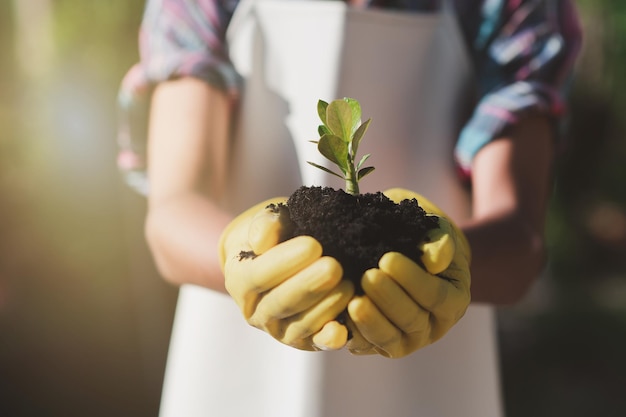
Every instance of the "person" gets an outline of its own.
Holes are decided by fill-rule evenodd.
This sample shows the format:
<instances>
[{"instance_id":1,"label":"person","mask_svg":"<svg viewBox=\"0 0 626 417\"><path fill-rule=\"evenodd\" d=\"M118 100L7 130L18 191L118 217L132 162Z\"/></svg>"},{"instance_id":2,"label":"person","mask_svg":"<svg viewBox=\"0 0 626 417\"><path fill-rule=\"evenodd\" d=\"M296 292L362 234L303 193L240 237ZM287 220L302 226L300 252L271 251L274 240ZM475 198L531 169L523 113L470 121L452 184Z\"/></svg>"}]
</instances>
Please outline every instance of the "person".
<instances>
[{"instance_id":1,"label":"person","mask_svg":"<svg viewBox=\"0 0 626 417\"><path fill-rule=\"evenodd\" d=\"M223 233L241 211L260 201L286 193L300 182L323 181L304 171L294 175L288 157L303 160L302 142L308 133L300 133L305 111L307 80L290 78L296 65L310 75L310 56L332 60L332 44L319 41L326 32L318 31L318 42L304 47L307 20L278 18L280 11L302 2L189 0L149 0L141 28L141 62L129 71L120 89L121 120L119 165L131 186L148 196L146 235L159 271L167 281L181 286L162 399L161 416L197 415L340 416L360 415L502 416L492 306L513 304L523 297L545 263L544 225L567 88L581 41L581 32L571 0L357 1L339 8L341 15L366 7L358 23L372 14L394 22L380 28L398 27L406 16L410 32L398 32L398 48L372 47L385 34L364 28L355 42L365 41L375 51L370 59L347 37L337 46L359 57L334 66L336 71L351 62L363 68L383 65L383 71L352 85L354 68L342 82L353 97L374 96L362 106L374 115L403 113L420 121L398 131L416 130L414 137L383 144L378 150L382 167L392 173L371 181L371 188L400 186L416 190L439 204L458 225L471 249L471 303L464 317L439 341L394 361L378 355L355 356L345 352L304 352L278 343L247 324L226 292L222 260L218 255ZM420 81L414 95L425 102L390 107L381 97L402 98L409 89L404 80L412 77ZM415 136L426 145L439 143L436 157L420 157L410 150ZM283 60L269 53L258 63L255 47L272 52L295 45ZM273 138L281 136L294 137L294 149L284 142L257 143L249 137ZM319 87L314 81L311 94L335 94L321 75ZM464 85L472 87L471 111L463 117ZM455 165L447 163L448 143L440 138L455 139ZM264 135L268 120L287 120L286 125ZM262 37L247 34L250 20L255 24ZM465 206L463 182L469 184L470 207ZM394 66L379 57L394 52ZM263 160L263 173L247 162ZM463 121L457 138L453 117ZM147 132L140 114L148 108ZM323 7L339 7L333 2L318 2ZM309 48L321 47L322 55L313 54ZM258 93L263 101L249 99ZM323 73L324 64L314 68Z\"/></svg>"}]
</instances>

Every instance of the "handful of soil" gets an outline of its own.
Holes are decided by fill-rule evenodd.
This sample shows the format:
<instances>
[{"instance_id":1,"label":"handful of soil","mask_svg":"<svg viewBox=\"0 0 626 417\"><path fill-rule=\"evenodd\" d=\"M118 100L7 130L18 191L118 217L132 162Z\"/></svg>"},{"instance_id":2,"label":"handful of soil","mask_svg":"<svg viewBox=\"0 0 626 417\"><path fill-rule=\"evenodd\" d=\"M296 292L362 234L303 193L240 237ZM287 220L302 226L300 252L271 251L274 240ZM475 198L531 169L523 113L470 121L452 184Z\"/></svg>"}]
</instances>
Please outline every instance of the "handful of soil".
<instances>
[{"instance_id":1,"label":"handful of soil","mask_svg":"<svg viewBox=\"0 0 626 417\"><path fill-rule=\"evenodd\" d=\"M382 255L391 251L400 252L422 266L420 244L425 241L427 232L439 226L437 216L428 216L415 199L407 200L395 203L381 192L352 195L343 191L327 187L309 187L303 186L296 190L289 198L286 204L291 220L295 226L292 234L286 239L302 235L309 235L319 241L323 248L323 254L337 259L343 267L345 278L353 281L357 293L362 294L360 283L361 276L366 270L377 266Z\"/></svg>"}]
</instances>

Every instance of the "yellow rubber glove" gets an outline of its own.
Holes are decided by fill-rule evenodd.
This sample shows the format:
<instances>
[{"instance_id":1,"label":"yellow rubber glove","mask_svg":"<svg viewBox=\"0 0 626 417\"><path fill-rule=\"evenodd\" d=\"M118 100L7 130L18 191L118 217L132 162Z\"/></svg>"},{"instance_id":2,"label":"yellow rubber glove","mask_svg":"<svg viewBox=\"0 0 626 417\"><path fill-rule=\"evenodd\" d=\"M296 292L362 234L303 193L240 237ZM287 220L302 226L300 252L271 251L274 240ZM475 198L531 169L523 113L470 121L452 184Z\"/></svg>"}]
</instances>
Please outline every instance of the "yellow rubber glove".
<instances>
[{"instance_id":1,"label":"yellow rubber glove","mask_svg":"<svg viewBox=\"0 0 626 417\"><path fill-rule=\"evenodd\" d=\"M322 247L318 241L308 236L300 236L283 242L283 238L291 225L286 207L278 205L285 202L286 198L276 198L261 203L249 209L234 219L223 232L220 243L220 259L225 278L225 287L239 307L248 323L268 333L280 342L302 350L334 350L342 348L346 344L348 333L346 327L333 320L345 309L354 292L353 283L342 279L343 271L341 266L334 258L322 256Z\"/></svg>"},{"instance_id":2,"label":"yellow rubber glove","mask_svg":"<svg viewBox=\"0 0 626 417\"><path fill-rule=\"evenodd\" d=\"M438 216L440 227L430 232L427 241L422 246L422 259L425 269L400 253L390 251L381 257L378 268L367 270L362 278L363 296L355 297L348 305L350 320L349 325L354 336L347 346L353 354L368 354L377 353L390 358L403 357L441 338L464 314L470 302L470 265L471 257L469 245L463 233L438 207L417 193L397 188L383 192L394 201L416 198L419 204L428 214Z\"/></svg>"}]
</instances>

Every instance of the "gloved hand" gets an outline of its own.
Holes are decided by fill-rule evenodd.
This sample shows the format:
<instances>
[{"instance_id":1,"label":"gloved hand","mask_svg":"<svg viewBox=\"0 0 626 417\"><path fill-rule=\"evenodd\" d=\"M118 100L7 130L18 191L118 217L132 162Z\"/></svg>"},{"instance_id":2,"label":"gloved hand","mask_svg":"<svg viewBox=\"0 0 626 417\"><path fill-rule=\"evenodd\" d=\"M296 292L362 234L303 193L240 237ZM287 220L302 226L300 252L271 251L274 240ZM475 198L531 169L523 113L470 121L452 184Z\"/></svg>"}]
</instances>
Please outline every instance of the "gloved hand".
<instances>
[{"instance_id":1,"label":"gloved hand","mask_svg":"<svg viewBox=\"0 0 626 417\"><path fill-rule=\"evenodd\" d=\"M318 241L308 236L300 236L283 242L283 238L291 226L286 207L279 204L285 202L286 198L276 198L261 203L249 209L234 219L223 232L220 242L220 260L227 290L239 307L248 323L268 333L280 342L302 350L333 350L342 348L346 344L348 333L346 327L334 320L345 309L354 292L353 283L342 279L343 273L341 265L332 257L322 257L322 247Z\"/></svg>"},{"instance_id":2,"label":"gloved hand","mask_svg":"<svg viewBox=\"0 0 626 417\"><path fill-rule=\"evenodd\" d=\"M438 216L440 227L431 231L426 242L422 246L423 254L422 259L425 269L400 253L390 251L381 257L378 267L364 272L361 282L365 295L355 297L348 305L350 320L348 324L354 336L347 346L353 354L368 354L377 353L390 358L403 357L441 338L464 314L470 302L470 247L462 231L435 205L420 195L410 191L396 188L383 192L394 201L416 198L419 204L428 214Z\"/></svg>"}]
</instances>

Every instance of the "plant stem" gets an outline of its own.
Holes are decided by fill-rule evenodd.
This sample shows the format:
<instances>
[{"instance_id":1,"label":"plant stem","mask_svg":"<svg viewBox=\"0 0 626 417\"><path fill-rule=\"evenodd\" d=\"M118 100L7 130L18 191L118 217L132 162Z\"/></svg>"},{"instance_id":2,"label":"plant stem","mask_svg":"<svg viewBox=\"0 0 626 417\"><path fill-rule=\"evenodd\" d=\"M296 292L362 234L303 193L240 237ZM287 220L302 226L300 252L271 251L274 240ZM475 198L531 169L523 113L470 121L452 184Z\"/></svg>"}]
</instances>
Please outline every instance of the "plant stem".
<instances>
[{"instance_id":1,"label":"plant stem","mask_svg":"<svg viewBox=\"0 0 626 417\"><path fill-rule=\"evenodd\" d=\"M349 157L348 166L348 171L345 176L346 184L346 193L353 195L358 195L360 191L359 192L359 187L357 178L357 174L352 158Z\"/></svg>"},{"instance_id":2,"label":"plant stem","mask_svg":"<svg viewBox=\"0 0 626 417\"><path fill-rule=\"evenodd\" d=\"M346 192L349 194L354 195L358 195L359 193L359 189L357 184L356 181L353 181L349 179L346 179Z\"/></svg>"}]
</instances>

